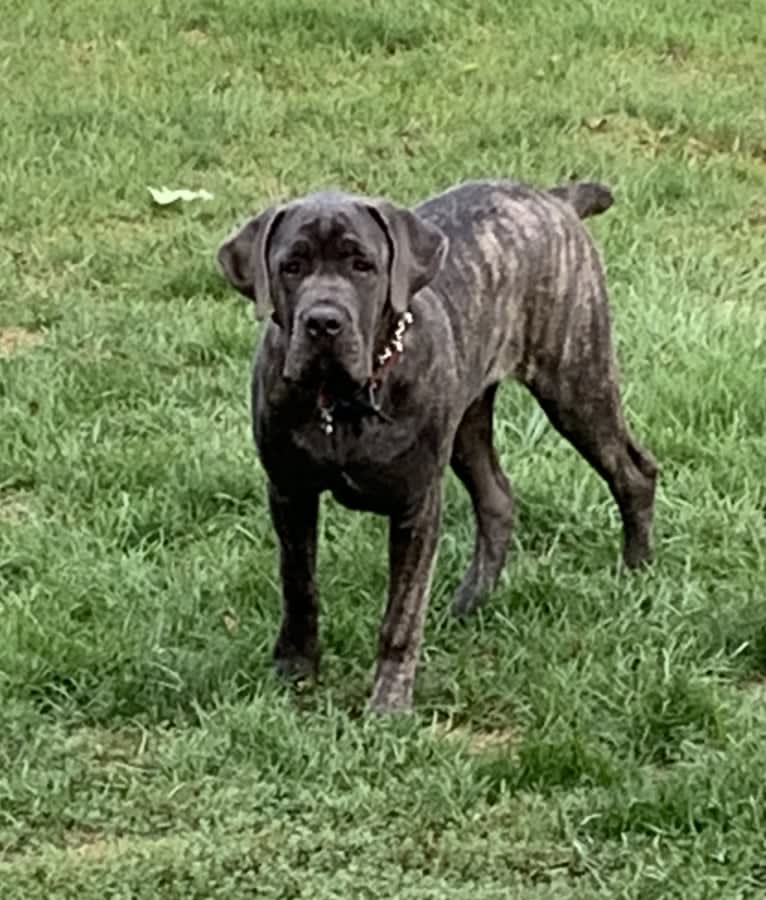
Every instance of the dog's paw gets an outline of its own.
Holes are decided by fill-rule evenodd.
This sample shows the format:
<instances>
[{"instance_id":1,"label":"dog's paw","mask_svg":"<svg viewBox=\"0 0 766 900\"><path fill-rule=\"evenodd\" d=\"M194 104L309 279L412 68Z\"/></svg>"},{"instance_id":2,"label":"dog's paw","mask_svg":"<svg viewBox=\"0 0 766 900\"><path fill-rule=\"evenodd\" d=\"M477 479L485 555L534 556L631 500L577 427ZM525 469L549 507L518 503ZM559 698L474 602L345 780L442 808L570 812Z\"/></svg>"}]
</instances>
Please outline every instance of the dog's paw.
<instances>
[{"instance_id":1,"label":"dog's paw","mask_svg":"<svg viewBox=\"0 0 766 900\"><path fill-rule=\"evenodd\" d=\"M402 670L395 664L388 662L384 662L379 665L374 684L372 693L366 708L367 713L373 715L409 714L413 708L413 672L408 669Z\"/></svg>"},{"instance_id":2,"label":"dog's paw","mask_svg":"<svg viewBox=\"0 0 766 900\"><path fill-rule=\"evenodd\" d=\"M476 611L485 601L490 591L482 586L477 585L473 579L466 579L459 587L454 594L451 606L452 615L460 619L468 617Z\"/></svg>"},{"instance_id":3,"label":"dog's paw","mask_svg":"<svg viewBox=\"0 0 766 900\"><path fill-rule=\"evenodd\" d=\"M273 662L277 674L286 681L297 682L316 679L318 675L319 663L318 658L297 654L281 654L275 653Z\"/></svg>"},{"instance_id":4,"label":"dog's paw","mask_svg":"<svg viewBox=\"0 0 766 900\"><path fill-rule=\"evenodd\" d=\"M654 556L652 547L648 541L643 541L637 540L625 544L622 559L625 567L629 570L640 570L648 567L652 564Z\"/></svg>"}]
</instances>

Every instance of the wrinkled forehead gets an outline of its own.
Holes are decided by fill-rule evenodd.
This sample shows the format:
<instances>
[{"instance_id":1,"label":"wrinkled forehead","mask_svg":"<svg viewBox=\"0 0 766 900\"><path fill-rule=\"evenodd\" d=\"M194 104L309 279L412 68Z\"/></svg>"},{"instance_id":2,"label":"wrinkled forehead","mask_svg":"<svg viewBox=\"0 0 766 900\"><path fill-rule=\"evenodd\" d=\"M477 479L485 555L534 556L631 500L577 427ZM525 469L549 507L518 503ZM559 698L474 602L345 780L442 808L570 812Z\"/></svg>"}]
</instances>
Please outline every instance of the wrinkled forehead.
<instances>
[{"instance_id":1,"label":"wrinkled forehead","mask_svg":"<svg viewBox=\"0 0 766 900\"><path fill-rule=\"evenodd\" d=\"M277 249L287 250L296 244L304 244L308 250L339 249L345 244L349 250L361 250L379 257L386 257L388 250L388 243L385 233L371 213L361 202L353 199L320 196L295 202L286 208L278 229Z\"/></svg>"}]
</instances>

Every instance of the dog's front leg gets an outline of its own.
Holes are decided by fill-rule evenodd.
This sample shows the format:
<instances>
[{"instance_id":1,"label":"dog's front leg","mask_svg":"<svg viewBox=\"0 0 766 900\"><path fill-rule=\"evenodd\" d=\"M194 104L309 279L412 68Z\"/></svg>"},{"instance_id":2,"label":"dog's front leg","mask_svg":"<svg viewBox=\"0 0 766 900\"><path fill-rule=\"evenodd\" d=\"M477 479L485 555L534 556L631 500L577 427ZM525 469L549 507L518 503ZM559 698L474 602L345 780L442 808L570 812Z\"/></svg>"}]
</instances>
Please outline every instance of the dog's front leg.
<instances>
[{"instance_id":1,"label":"dog's front leg","mask_svg":"<svg viewBox=\"0 0 766 900\"><path fill-rule=\"evenodd\" d=\"M272 520L279 540L281 577L283 598L283 616L279 634L274 649L274 662L279 673L287 678L296 679L317 675L320 654L318 635L318 594L315 579L317 540L318 496L315 492L282 493L272 484L269 488L269 498Z\"/></svg>"},{"instance_id":2,"label":"dog's front leg","mask_svg":"<svg viewBox=\"0 0 766 900\"><path fill-rule=\"evenodd\" d=\"M437 481L429 490L418 505L404 516L391 517L389 529L389 598L380 634L379 649L372 695L369 704L370 711L380 713L405 711L411 708L415 676L423 632L438 541L441 509L441 486Z\"/></svg>"}]
</instances>

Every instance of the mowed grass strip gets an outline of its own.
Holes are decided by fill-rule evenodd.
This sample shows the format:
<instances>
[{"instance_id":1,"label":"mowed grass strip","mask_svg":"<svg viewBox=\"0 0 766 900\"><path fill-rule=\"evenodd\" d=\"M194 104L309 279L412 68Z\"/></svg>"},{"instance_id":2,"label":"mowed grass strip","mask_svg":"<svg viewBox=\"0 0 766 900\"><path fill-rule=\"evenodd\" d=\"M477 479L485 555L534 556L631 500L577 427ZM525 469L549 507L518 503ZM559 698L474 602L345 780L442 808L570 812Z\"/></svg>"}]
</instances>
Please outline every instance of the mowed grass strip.
<instances>
[{"instance_id":1,"label":"mowed grass strip","mask_svg":"<svg viewBox=\"0 0 766 900\"><path fill-rule=\"evenodd\" d=\"M5 0L0 50L3 77L0 254L0 878L3 900L122 897L429 898L756 898L765 892L766 577L766 90L762 0L724 9L713 2L568 4L349 2L109 3L75 0L64 7ZM633 429L661 462L655 566L631 578L618 569L620 525L604 485L553 431L528 395L510 384L501 395L496 437L519 504L513 555L500 589L476 619L459 625L448 616L448 599L470 557L473 527L469 502L451 477L414 716L404 721L369 722L362 717L386 587L385 522L324 503L320 560L325 655L321 685L295 694L272 677L268 656L279 618L279 586L262 476L249 437L247 379L257 327L214 269L213 250L237 220L267 204L328 183L411 202L460 180L490 174L548 184L574 177L604 180L617 194L615 208L591 223L607 262L627 410ZM215 198L164 209L153 206L147 185L209 190Z\"/></svg>"}]
</instances>

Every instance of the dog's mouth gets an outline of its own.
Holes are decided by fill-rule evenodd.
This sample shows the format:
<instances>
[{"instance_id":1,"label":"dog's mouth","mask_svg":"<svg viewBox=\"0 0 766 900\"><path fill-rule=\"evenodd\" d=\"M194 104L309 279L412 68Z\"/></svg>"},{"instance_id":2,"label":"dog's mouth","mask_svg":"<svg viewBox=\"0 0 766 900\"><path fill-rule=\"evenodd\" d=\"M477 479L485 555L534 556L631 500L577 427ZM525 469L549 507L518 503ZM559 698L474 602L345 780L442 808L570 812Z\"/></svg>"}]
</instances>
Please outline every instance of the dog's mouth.
<instances>
[{"instance_id":1,"label":"dog's mouth","mask_svg":"<svg viewBox=\"0 0 766 900\"><path fill-rule=\"evenodd\" d=\"M327 385L338 393L349 393L361 387L370 377L370 364L364 365L364 353L359 341L350 335L334 340L312 340L301 334L296 334L290 341L287 351L283 373L284 378L291 383L310 386Z\"/></svg>"},{"instance_id":2,"label":"dog's mouth","mask_svg":"<svg viewBox=\"0 0 766 900\"><path fill-rule=\"evenodd\" d=\"M352 358L348 359L334 352L320 351L308 353L301 352L300 347L295 353L289 352L284 368L283 375L286 381L304 387L324 387L336 396L351 395L362 387L369 379L369 374L358 363L358 355L354 354Z\"/></svg>"}]
</instances>

